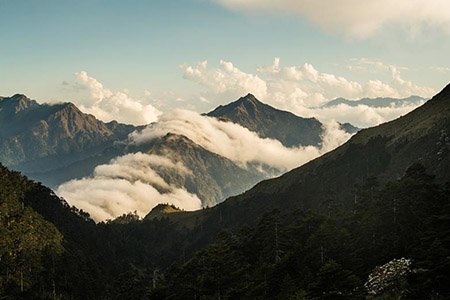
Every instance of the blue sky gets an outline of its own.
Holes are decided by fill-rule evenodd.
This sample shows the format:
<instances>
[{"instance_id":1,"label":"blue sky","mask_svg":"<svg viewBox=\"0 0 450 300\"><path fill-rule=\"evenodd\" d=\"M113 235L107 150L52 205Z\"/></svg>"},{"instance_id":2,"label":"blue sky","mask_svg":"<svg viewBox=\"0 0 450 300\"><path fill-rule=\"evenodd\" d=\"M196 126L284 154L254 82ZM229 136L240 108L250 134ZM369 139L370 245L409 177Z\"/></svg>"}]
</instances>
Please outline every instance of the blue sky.
<instances>
[{"instance_id":1,"label":"blue sky","mask_svg":"<svg viewBox=\"0 0 450 300\"><path fill-rule=\"evenodd\" d=\"M91 97L86 93L80 92L82 84L74 73L84 71L114 93L125 90L129 97L153 105L163 111L179 106L201 111L232 100L247 89L252 92L252 86L226 87L219 90L213 89L217 82L210 82L195 76L186 76L186 68L179 68L180 63L195 67L199 61L208 61L206 76L215 76L214 70L221 70L220 60L231 63L243 73L257 76L269 82L280 79L272 74L257 72L258 67L271 65L275 57L281 58L280 67L301 66L308 63L321 73L340 76L351 82L355 81L363 85L370 80L379 80L389 85L392 80L392 66L397 66L403 80L429 90L415 89L410 91L437 91L450 81L450 34L442 25L448 21L445 15L439 27L418 18L417 24L403 24L401 19L385 23L380 31L355 37L343 30L334 30L316 18L310 8L284 6L262 9L267 1L251 0L253 6L241 1L175 0L138 0L122 1L110 0L68 1L0 0L0 95L6 96L21 92L40 101L64 101L83 102L83 97ZM298 86L306 93L313 94L310 85L316 82ZM293 106L277 99L273 104L288 109ZM381 63L387 68L380 67L376 70L366 61ZM332 26L347 28L348 24L338 20ZM270 102L274 94L269 91L261 97ZM341 95L324 92L320 94L327 99ZM394 92L393 95L406 96L409 90ZM360 92L361 96L377 96L371 92ZM419 33L411 33L410 28L420 27ZM352 93L348 95L357 98L359 94ZM153 96L144 96L146 90ZM297 9L298 13L285 13ZM380 96L391 95L385 91Z\"/></svg>"}]
</instances>

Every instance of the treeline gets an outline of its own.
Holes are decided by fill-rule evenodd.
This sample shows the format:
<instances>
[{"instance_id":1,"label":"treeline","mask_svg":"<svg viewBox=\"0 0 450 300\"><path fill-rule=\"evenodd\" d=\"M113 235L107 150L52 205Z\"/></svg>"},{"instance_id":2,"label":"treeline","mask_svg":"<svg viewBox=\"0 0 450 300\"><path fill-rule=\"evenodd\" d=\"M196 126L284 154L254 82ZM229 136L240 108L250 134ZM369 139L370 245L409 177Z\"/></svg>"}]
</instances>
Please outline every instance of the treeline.
<instances>
[{"instance_id":1,"label":"treeline","mask_svg":"<svg viewBox=\"0 0 450 300\"><path fill-rule=\"evenodd\" d=\"M166 272L164 277L155 277L148 289L140 289L146 292L130 296L136 291L130 290L129 299L334 299L450 299L450 187L436 184L421 165L411 166L402 179L380 188L376 178L369 178L355 189L353 209L349 211L341 211L332 198L325 202L325 214L298 211L290 215L281 215L277 210L265 214L255 228L244 227L236 233L222 232L214 243L196 253L194 257L184 265L174 264ZM368 277L373 270L372 279L368 284ZM126 291L121 297L127 298Z\"/></svg>"},{"instance_id":2,"label":"treeline","mask_svg":"<svg viewBox=\"0 0 450 300\"><path fill-rule=\"evenodd\" d=\"M17 172L12 172L0 165L0 299L110 299L115 299L116 290L115 283L127 270L135 270L144 275L158 265L166 266L177 259L178 249L170 244L185 239L184 231L167 220L137 221L136 215L130 214L106 223L95 224L86 213L68 205L66 201L57 197L49 188L33 182ZM166 252L166 248L175 250Z\"/></svg>"},{"instance_id":3,"label":"treeline","mask_svg":"<svg viewBox=\"0 0 450 300\"><path fill-rule=\"evenodd\" d=\"M95 224L86 213L78 210L57 197L50 190L0 166L0 299L265 299L450 299L450 186L436 183L421 165L413 165L399 181L380 186L376 178L369 178L354 188L353 208L342 210L332 194L323 204L323 213L297 211L287 214L276 210L265 213L256 226L244 226L238 229L220 233L212 244L208 233L201 234L199 227L189 230L166 219L140 220L133 214L128 214L110 222ZM194 254L194 249L202 249Z\"/></svg>"}]
</instances>

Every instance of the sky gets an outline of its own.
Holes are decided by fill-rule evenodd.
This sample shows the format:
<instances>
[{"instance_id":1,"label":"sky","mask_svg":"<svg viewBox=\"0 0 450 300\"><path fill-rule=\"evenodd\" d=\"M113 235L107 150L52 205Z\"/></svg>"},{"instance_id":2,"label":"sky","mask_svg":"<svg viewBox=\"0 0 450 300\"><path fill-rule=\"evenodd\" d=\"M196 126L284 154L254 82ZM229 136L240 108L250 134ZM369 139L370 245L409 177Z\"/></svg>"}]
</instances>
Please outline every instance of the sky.
<instances>
[{"instance_id":1,"label":"sky","mask_svg":"<svg viewBox=\"0 0 450 300\"><path fill-rule=\"evenodd\" d=\"M127 123L144 124L157 120L163 113L179 108L203 112L208 111L220 104L228 103L248 93L253 93L261 100L279 108L289 110L299 115L353 122L362 127L375 125L411 110L415 106L378 110L363 107L353 108L343 107L327 110L316 108L339 96L354 100L364 97L406 97L412 95L430 97L444 87L450 80L450 2L446 0L340 0L297 0L128 0L66 0L0 0L0 95L5 96L21 93L40 102L72 101L84 111L106 121L114 119Z\"/></svg>"}]
</instances>

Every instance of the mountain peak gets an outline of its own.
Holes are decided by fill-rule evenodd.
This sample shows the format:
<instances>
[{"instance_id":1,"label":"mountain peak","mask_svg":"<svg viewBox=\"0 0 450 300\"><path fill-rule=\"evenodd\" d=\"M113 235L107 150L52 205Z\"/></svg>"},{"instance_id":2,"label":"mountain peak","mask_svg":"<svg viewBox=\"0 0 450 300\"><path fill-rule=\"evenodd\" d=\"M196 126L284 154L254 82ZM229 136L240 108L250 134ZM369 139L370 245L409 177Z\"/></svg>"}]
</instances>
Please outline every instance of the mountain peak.
<instances>
[{"instance_id":1,"label":"mountain peak","mask_svg":"<svg viewBox=\"0 0 450 300\"><path fill-rule=\"evenodd\" d=\"M8 165L27 172L47 170L66 165L78 159L84 155L88 156L110 145L114 140L126 138L130 132L134 130L134 126L116 124L110 128L103 122L99 121L92 115L82 113L73 103L41 104L28 98L21 93L10 97L3 98L0 102L0 161ZM52 160L52 164L47 162Z\"/></svg>"},{"instance_id":2,"label":"mountain peak","mask_svg":"<svg viewBox=\"0 0 450 300\"><path fill-rule=\"evenodd\" d=\"M23 94L16 94L12 96L11 99L14 100L18 101L19 100L29 100L28 97Z\"/></svg>"},{"instance_id":3,"label":"mountain peak","mask_svg":"<svg viewBox=\"0 0 450 300\"><path fill-rule=\"evenodd\" d=\"M73 103L69 102L66 102L61 104L61 111L68 114L75 114L84 115L88 117L90 115L84 114L80 111L78 107L76 107Z\"/></svg>"},{"instance_id":4,"label":"mountain peak","mask_svg":"<svg viewBox=\"0 0 450 300\"><path fill-rule=\"evenodd\" d=\"M29 98L22 94L16 94L11 97L3 97L0 101L1 107L5 112L5 113L10 115L14 114L14 115L22 112L30 108L34 108L38 106L37 102L33 100L29 99Z\"/></svg>"},{"instance_id":5,"label":"mountain peak","mask_svg":"<svg viewBox=\"0 0 450 300\"><path fill-rule=\"evenodd\" d=\"M169 214L181 212L184 211L171 204L165 204L161 203L154 207L145 217L145 219L149 220L166 216Z\"/></svg>"},{"instance_id":6,"label":"mountain peak","mask_svg":"<svg viewBox=\"0 0 450 300\"><path fill-rule=\"evenodd\" d=\"M321 141L321 135L323 131L322 124L317 120L313 118L303 118L287 111L280 110L259 101L253 94L250 93L231 103L224 106L220 106L207 114L208 116L216 118L220 120L232 122L240 125L256 133L263 138L270 138L279 140L284 145L288 147L303 145L301 146L318 145Z\"/></svg>"},{"instance_id":7,"label":"mountain peak","mask_svg":"<svg viewBox=\"0 0 450 300\"><path fill-rule=\"evenodd\" d=\"M238 100L236 101L239 102L245 102L243 101L252 102L256 102L261 103L253 94L249 93L246 96L242 97Z\"/></svg>"}]
</instances>

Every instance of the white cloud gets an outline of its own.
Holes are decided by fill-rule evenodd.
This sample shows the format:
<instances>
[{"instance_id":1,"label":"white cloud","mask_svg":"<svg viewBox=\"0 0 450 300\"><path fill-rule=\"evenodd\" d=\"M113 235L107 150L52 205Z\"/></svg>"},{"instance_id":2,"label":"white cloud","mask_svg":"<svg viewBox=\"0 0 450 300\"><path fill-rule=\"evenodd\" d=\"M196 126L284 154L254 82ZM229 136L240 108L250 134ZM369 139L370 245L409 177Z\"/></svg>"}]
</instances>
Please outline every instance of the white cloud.
<instances>
[{"instance_id":1,"label":"white cloud","mask_svg":"<svg viewBox=\"0 0 450 300\"><path fill-rule=\"evenodd\" d=\"M278 13L284 13L298 15L317 25L327 32L342 34L348 37L364 39L378 34L387 28L400 28L408 33L413 34L422 28L430 26L450 33L450 2L446 0L362 0L318 0L314 1L303 0L211 0L234 10L239 11Z\"/></svg>"},{"instance_id":2,"label":"white cloud","mask_svg":"<svg viewBox=\"0 0 450 300\"><path fill-rule=\"evenodd\" d=\"M340 104L336 106L315 108L298 107L296 111L299 114L305 117L315 117L321 120L328 120L332 119L342 123L348 122L360 128L364 128L374 126L394 119L406 114L424 103L413 103L400 105L394 106L396 105L385 107L371 107L364 105L351 106L344 104Z\"/></svg>"},{"instance_id":3,"label":"white cloud","mask_svg":"<svg viewBox=\"0 0 450 300\"><path fill-rule=\"evenodd\" d=\"M201 208L201 201L197 196L189 193L184 189L171 186L153 169L162 168L173 169L185 176L190 176L190 171L179 162L174 163L165 157L140 153L135 153L113 159L109 164L101 165L96 167L93 175L79 180L72 180L59 186L56 193L67 200L71 204L90 213L94 220L99 221L111 219L131 211L136 211L140 216L144 216L159 203L171 203L186 210L195 210Z\"/></svg>"},{"instance_id":4,"label":"white cloud","mask_svg":"<svg viewBox=\"0 0 450 300\"><path fill-rule=\"evenodd\" d=\"M356 126L372 126L392 119L418 106L389 107L383 110L369 107L357 107L343 106L326 110L318 110L313 108L319 107L331 100L342 97L352 100L368 97L372 98L383 97L403 98L415 95L426 97L432 96L435 92L432 88L417 85L410 81L403 79L399 70L409 70L406 68L393 65L387 65L380 62L363 59L351 61L360 69L370 68L391 78L390 82L384 82L378 79L373 79L362 82L353 81L333 74L321 72L312 65L307 63L299 66L293 66L281 67L279 58L275 58L273 65L258 67L257 71L260 76L243 72L230 63L221 61L220 68L209 67L206 62L200 63L196 66L182 65L185 71L184 78L199 83L206 89L204 93L210 99L218 99L225 101L236 99L249 92L264 102L279 108L291 111L301 116L311 116L319 118L323 122L333 119L343 122L353 121ZM224 65L229 65L233 72L224 71ZM349 117L343 121L346 111ZM241 78L253 79L246 81Z\"/></svg>"},{"instance_id":5,"label":"white cloud","mask_svg":"<svg viewBox=\"0 0 450 300\"><path fill-rule=\"evenodd\" d=\"M196 65L192 66L185 64L180 65L180 68L184 70L184 78L201 84L207 88L217 93L223 93L229 95L252 93L258 97L265 97L267 90L266 82L256 75L246 73L234 67L232 63L220 60L220 68L208 68L208 64L207 61L200 62Z\"/></svg>"},{"instance_id":6,"label":"white cloud","mask_svg":"<svg viewBox=\"0 0 450 300\"><path fill-rule=\"evenodd\" d=\"M337 124L332 122L326 124L323 145L319 148L310 146L308 147L288 148L283 146L279 141L271 139L262 139L255 133L239 125L229 122L223 122L213 118L203 116L195 112L184 110L174 110L173 112L162 115L158 122L147 127L141 132L136 132L129 136L135 144L141 144L151 140L165 135L169 132L186 136L193 141L211 152L215 153L227 158L244 167L249 163L253 163L270 166L282 170L288 170L297 167L322 154L333 149L347 140L351 136L339 129Z\"/></svg>"},{"instance_id":7,"label":"white cloud","mask_svg":"<svg viewBox=\"0 0 450 300\"><path fill-rule=\"evenodd\" d=\"M89 96L76 100L75 103L83 112L92 114L101 120L107 122L114 120L124 123L139 125L148 124L157 120L157 117L161 114L156 108L149 104L144 104L139 100L131 98L128 94L128 90L114 93L110 90L106 88L94 78L89 76L86 71L75 73L76 78L78 81L76 87L86 89L89 91ZM150 96L150 92L146 91L146 96Z\"/></svg>"}]
</instances>

